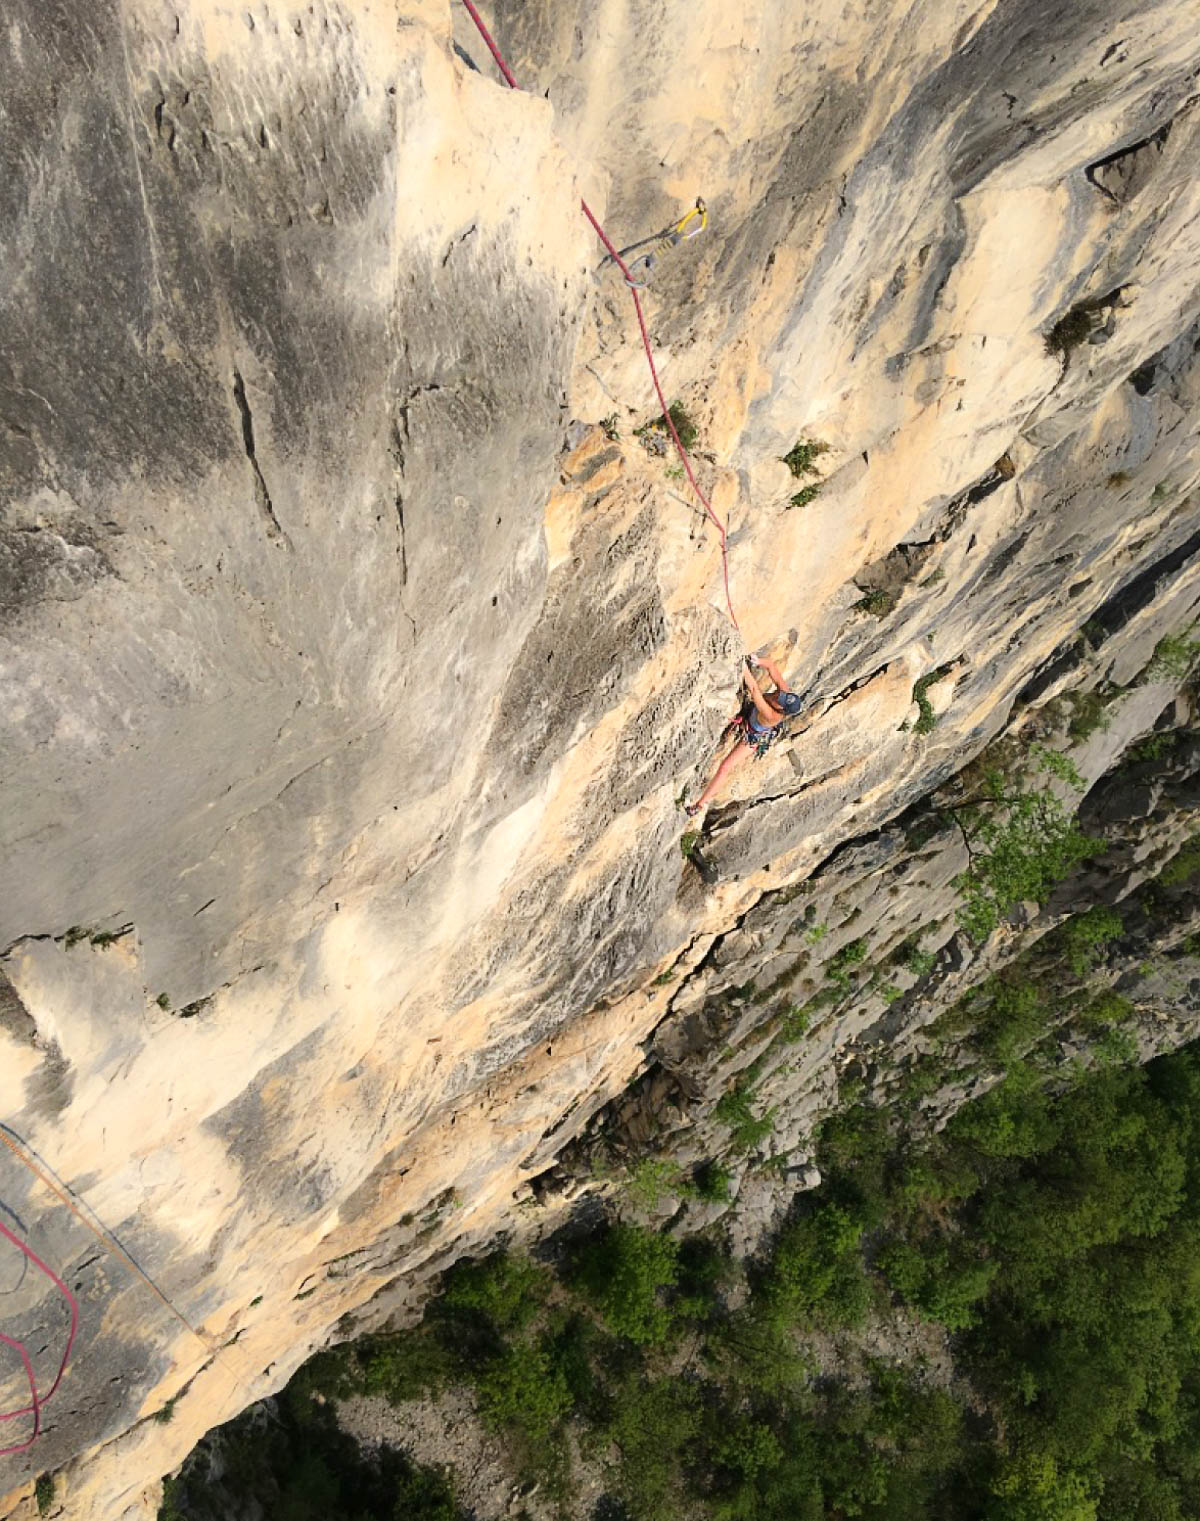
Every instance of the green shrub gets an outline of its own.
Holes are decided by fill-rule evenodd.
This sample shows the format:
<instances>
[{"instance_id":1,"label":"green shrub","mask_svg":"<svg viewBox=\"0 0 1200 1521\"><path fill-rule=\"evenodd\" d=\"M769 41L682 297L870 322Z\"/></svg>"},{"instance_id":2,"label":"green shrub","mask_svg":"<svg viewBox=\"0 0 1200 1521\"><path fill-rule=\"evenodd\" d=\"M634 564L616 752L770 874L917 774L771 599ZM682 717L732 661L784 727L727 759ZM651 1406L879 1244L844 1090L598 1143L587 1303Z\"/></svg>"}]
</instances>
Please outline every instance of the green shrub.
<instances>
[{"instance_id":1,"label":"green shrub","mask_svg":"<svg viewBox=\"0 0 1200 1521\"><path fill-rule=\"evenodd\" d=\"M968 1260L956 1262L947 1253L947 1259L941 1271L932 1275L919 1300L920 1308L929 1316L953 1332L964 1331L982 1320L981 1306L1000 1270L1000 1264L994 1260Z\"/></svg>"},{"instance_id":2,"label":"green shrub","mask_svg":"<svg viewBox=\"0 0 1200 1521\"><path fill-rule=\"evenodd\" d=\"M689 1321L709 1321L720 1309L720 1289L731 1275L731 1264L724 1250L707 1237L697 1235L684 1238L680 1245L677 1262L677 1277L671 1300L672 1314Z\"/></svg>"},{"instance_id":3,"label":"green shrub","mask_svg":"<svg viewBox=\"0 0 1200 1521\"><path fill-rule=\"evenodd\" d=\"M297 1400L308 1401L318 1394L324 1400L348 1398L362 1391L362 1362L374 1338L369 1337L357 1342L343 1345L316 1353L297 1371L288 1387Z\"/></svg>"},{"instance_id":4,"label":"green shrub","mask_svg":"<svg viewBox=\"0 0 1200 1521\"><path fill-rule=\"evenodd\" d=\"M747 1304L727 1315L715 1318L708 1330L707 1343L708 1361L733 1391L752 1390L761 1395L783 1397L804 1387L811 1372L810 1364L784 1321L771 1312L761 1283L756 1286L755 1297Z\"/></svg>"},{"instance_id":5,"label":"green shrub","mask_svg":"<svg viewBox=\"0 0 1200 1521\"><path fill-rule=\"evenodd\" d=\"M1027 1451L1007 1463L992 1486L992 1499L986 1513L988 1521L1096 1521L1097 1505L1092 1488L1079 1474L1062 1470L1050 1454Z\"/></svg>"},{"instance_id":6,"label":"green shrub","mask_svg":"<svg viewBox=\"0 0 1200 1521\"><path fill-rule=\"evenodd\" d=\"M1159 873L1157 881L1165 887L1179 886L1188 881L1200 871L1200 833L1190 837Z\"/></svg>"},{"instance_id":7,"label":"green shrub","mask_svg":"<svg viewBox=\"0 0 1200 1521\"><path fill-rule=\"evenodd\" d=\"M863 939L859 938L847 943L837 952L825 966L825 975L828 980L835 983L844 992L848 991L851 984L851 969L864 961L867 954L867 942Z\"/></svg>"},{"instance_id":8,"label":"green shrub","mask_svg":"<svg viewBox=\"0 0 1200 1521\"><path fill-rule=\"evenodd\" d=\"M440 1392L452 1381L455 1370L454 1360L450 1352L426 1329L418 1328L407 1331L376 1336L360 1344L357 1384L363 1393L381 1396L393 1404L400 1404Z\"/></svg>"},{"instance_id":9,"label":"green shrub","mask_svg":"<svg viewBox=\"0 0 1200 1521\"><path fill-rule=\"evenodd\" d=\"M444 1311L476 1313L499 1331L510 1331L527 1325L544 1305L549 1285L549 1272L526 1256L499 1251L481 1259L465 1259L455 1264L445 1275L440 1307Z\"/></svg>"},{"instance_id":10,"label":"green shrub","mask_svg":"<svg viewBox=\"0 0 1200 1521\"><path fill-rule=\"evenodd\" d=\"M789 498L789 506L795 508L803 508L810 504L820 494L822 483L814 482L803 487Z\"/></svg>"},{"instance_id":11,"label":"green shrub","mask_svg":"<svg viewBox=\"0 0 1200 1521\"><path fill-rule=\"evenodd\" d=\"M1123 764L1138 764L1163 759L1172 752L1178 740L1178 731L1154 732L1144 738L1130 748L1123 759Z\"/></svg>"},{"instance_id":12,"label":"green shrub","mask_svg":"<svg viewBox=\"0 0 1200 1521\"><path fill-rule=\"evenodd\" d=\"M852 605L852 610L865 612L880 619L888 616L895 609L898 599L895 593L880 588L868 592Z\"/></svg>"},{"instance_id":13,"label":"green shrub","mask_svg":"<svg viewBox=\"0 0 1200 1521\"><path fill-rule=\"evenodd\" d=\"M768 1111L761 1115L754 1112L749 1092L739 1084L723 1096L714 1107L713 1116L718 1122L730 1129L732 1143L736 1151L745 1152L753 1150L772 1132L774 1123L774 1111Z\"/></svg>"},{"instance_id":14,"label":"green shrub","mask_svg":"<svg viewBox=\"0 0 1200 1521\"><path fill-rule=\"evenodd\" d=\"M968 842L972 864L957 881L963 900L957 916L961 925L976 943L984 941L1016 904L1026 899L1044 903L1054 885L1104 848L1104 841L1081 833L1074 815L1048 786L1038 787L1016 776L1009 781L995 768L986 771L981 795L950 810ZM1032 756L1034 769L1082 788L1082 782L1069 759L1043 747L1035 747Z\"/></svg>"},{"instance_id":15,"label":"green shrub","mask_svg":"<svg viewBox=\"0 0 1200 1521\"><path fill-rule=\"evenodd\" d=\"M636 1343L649 1345L665 1343L672 1331L672 1316L659 1295L676 1282L678 1245L673 1239L634 1225L616 1224L581 1248L574 1265L575 1285L596 1308L612 1333Z\"/></svg>"},{"instance_id":16,"label":"green shrub","mask_svg":"<svg viewBox=\"0 0 1200 1521\"><path fill-rule=\"evenodd\" d=\"M464 1513L456 1502L452 1480L448 1469L420 1466L409 1462L392 1480L393 1517L405 1521L462 1521Z\"/></svg>"},{"instance_id":17,"label":"green shrub","mask_svg":"<svg viewBox=\"0 0 1200 1521\"><path fill-rule=\"evenodd\" d=\"M1072 308L1062 317L1056 321L1045 335L1046 351L1066 361L1074 349L1086 341L1093 329L1094 323L1093 313L1098 309L1093 302L1084 302Z\"/></svg>"},{"instance_id":18,"label":"green shrub","mask_svg":"<svg viewBox=\"0 0 1200 1521\"><path fill-rule=\"evenodd\" d=\"M691 451L699 436L697 426L681 401L675 400L669 405L668 414L680 443L685 451ZM653 430L671 436L665 417L660 416L634 430L635 436L641 438Z\"/></svg>"},{"instance_id":19,"label":"green shrub","mask_svg":"<svg viewBox=\"0 0 1200 1521\"><path fill-rule=\"evenodd\" d=\"M803 1498L795 1494L797 1443L790 1431L786 1447L769 1420L749 1410L732 1413L706 1433L709 1462L713 1465L711 1514L715 1521L757 1521L776 1516L791 1518L805 1514L795 1509L796 1500L820 1499L820 1489L811 1470L803 1476Z\"/></svg>"},{"instance_id":20,"label":"green shrub","mask_svg":"<svg viewBox=\"0 0 1200 1521\"><path fill-rule=\"evenodd\" d=\"M694 1458L694 1445L700 1426L701 1408L698 1393L692 1385L676 1376L629 1382L621 1389L607 1433L618 1454L617 1489L629 1506L633 1517L669 1521L680 1513L683 1465Z\"/></svg>"},{"instance_id":21,"label":"green shrub","mask_svg":"<svg viewBox=\"0 0 1200 1521\"><path fill-rule=\"evenodd\" d=\"M1044 1149L1056 1133L1046 1096L1030 1068L1014 1067L1002 1082L956 1112L946 1126L947 1133L955 1142L964 1142L991 1158L1033 1157Z\"/></svg>"},{"instance_id":22,"label":"green shrub","mask_svg":"<svg viewBox=\"0 0 1200 1521\"><path fill-rule=\"evenodd\" d=\"M778 1467L784 1459L784 1451L774 1431L768 1426L743 1415L730 1425L724 1427L712 1445L711 1456L716 1465L743 1479L752 1479L761 1473Z\"/></svg>"},{"instance_id":23,"label":"green shrub","mask_svg":"<svg viewBox=\"0 0 1200 1521\"><path fill-rule=\"evenodd\" d=\"M1050 1011L1038 986L1031 982L1010 974L997 976L987 981L982 991L989 997L989 1003L977 1016L975 1040L980 1049L999 1063L1006 1064L1023 1055L1045 1032Z\"/></svg>"},{"instance_id":24,"label":"green shrub","mask_svg":"<svg viewBox=\"0 0 1200 1521\"><path fill-rule=\"evenodd\" d=\"M942 666L920 678L914 685L912 696L919 709L919 716L913 727L914 732L920 734L930 733L936 727L938 720L927 695L930 688L947 677L951 671L950 666Z\"/></svg>"},{"instance_id":25,"label":"green shrub","mask_svg":"<svg viewBox=\"0 0 1200 1521\"><path fill-rule=\"evenodd\" d=\"M183 1486L180 1479L168 1476L163 1479L163 1492L162 1503L158 1512L157 1521L187 1521L180 1507ZM39 1515L44 1513L39 1504Z\"/></svg>"},{"instance_id":26,"label":"green shrub","mask_svg":"<svg viewBox=\"0 0 1200 1521\"><path fill-rule=\"evenodd\" d=\"M922 978L930 973L936 964L937 956L934 952L921 951L918 944L911 950L903 963L915 977Z\"/></svg>"},{"instance_id":27,"label":"green shrub","mask_svg":"<svg viewBox=\"0 0 1200 1521\"><path fill-rule=\"evenodd\" d=\"M766 1306L775 1317L795 1325L819 1326L852 1325L862 1320L869 1301L869 1290L858 1253L864 1226L847 1209L835 1204L825 1204L786 1227L777 1244L762 1290Z\"/></svg>"},{"instance_id":28,"label":"green shrub","mask_svg":"<svg viewBox=\"0 0 1200 1521\"><path fill-rule=\"evenodd\" d=\"M646 1158L638 1162L630 1172L626 1184L626 1191L633 1202L642 1208L651 1211L656 1209L662 1197L681 1194L685 1188L682 1171L678 1164L665 1160Z\"/></svg>"},{"instance_id":29,"label":"green shrub","mask_svg":"<svg viewBox=\"0 0 1200 1521\"><path fill-rule=\"evenodd\" d=\"M888 1114L884 1109L853 1101L849 1096L847 1083L842 1083L843 1106L824 1118L818 1132L817 1163L823 1174L838 1179L836 1198L852 1209L856 1219L872 1224L877 1222L883 1204L885 1162L892 1144Z\"/></svg>"},{"instance_id":30,"label":"green shrub","mask_svg":"<svg viewBox=\"0 0 1200 1521\"><path fill-rule=\"evenodd\" d=\"M1094 1048L1096 1058L1102 1067L1122 1067L1135 1063L1139 1056L1139 1047L1136 1037L1128 1030L1110 1027L1097 1041Z\"/></svg>"},{"instance_id":31,"label":"green shrub","mask_svg":"<svg viewBox=\"0 0 1200 1521\"><path fill-rule=\"evenodd\" d=\"M1114 1025L1128 1021L1134 1015L1134 1006L1128 998L1110 989L1100 993L1089 1001L1080 1011L1079 1017L1083 1028L1089 1033L1102 1035Z\"/></svg>"},{"instance_id":32,"label":"green shrub","mask_svg":"<svg viewBox=\"0 0 1200 1521\"><path fill-rule=\"evenodd\" d=\"M780 1038L787 1043L795 1043L802 1039L810 1028L810 1016L808 1006L792 1004L787 1007L780 1021Z\"/></svg>"},{"instance_id":33,"label":"green shrub","mask_svg":"<svg viewBox=\"0 0 1200 1521\"><path fill-rule=\"evenodd\" d=\"M1067 701L1072 711L1068 726L1068 735L1074 743L1082 743L1098 731L1108 731L1112 721L1109 706L1116 693L1114 689L1105 686L1087 691L1073 691L1067 694Z\"/></svg>"},{"instance_id":34,"label":"green shrub","mask_svg":"<svg viewBox=\"0 0 1200 1521\"><path fill-rule=\"evenodd\" d=\"M539 1339L516 1341L479 1374L476 1383L481 1417L490 1428L517 1432L531 1448L546 1443L565 1417L572 1405L572 1397L562 1370L553 1364L547 1349Z\"/></svg>"},{"instance_id":35,"label":"green shrub","mask_svg":"<svg viewBox=\"0 0 1200 1521\"><path fill-rule=\"evenodd\" d=\"M727 1202L731 1196L732 1173L717 1160L711 1159L699 1165L694 1175L694 1187L697 1197L707 1202L716 1203Z\"/></svg>"},{"instance_id":36,"label":"green shrub","mask_svg":"<svg viewBox=\"0 0 1200 1521\"><path fill-rule=\"evenodd\" d=\"M878 1251L877 1263L890 1285L909 1303L953 1332L962 1331L978 1323L981 1317L981 1306L999 1269L997 1261L978 1258L972 1251L944 1238L939 1231L916 1243L899 1236L889 1238Z\"/></svg>"},{"instance_id":37,"label":"green shrub","mask_svg":"<svg viewBox=\"0 0 1200 1521\"><path fill-rule=\"evenodd\" d=\"M799 478L806 474L816 474L815 460L828 451L828 444L815 440L798 440L783 458L793 477Z\"/></svg>"},{"instance_id":38,"label":"green shrub","mask_svg":"<svg viewBox=\"0 0 1200 1521\"><path fill-rule=\"evenodd\" d=\"M1096 619L1090 619L1081 626L1080 636L1092 650L1099 649L1108 637L1107 631L1103 623Z\"/></svg>"},{"instance_id":39,"label":"green shrub","mask_svg":"<svg viewBox=\"0 0 1200 1521\"><path fill-rule=\"evenodd\" d=\"M1189 638L1193 625L1176 634L1166 636L1158 642L1152 658L1143 674L1149 680L1173 680L1182 681L1186 679L1200 654L1200 641Z\"/></svg>"},{"instance_id":40,"label":"green shrub","mask_svg":"<svg viewBox=\"0 0 1200 1521\"><path fill-rule=\"evenodd\" d=\"M1068 964L1073 974L1079 978L1085 977L1097 964L1104 946L1122 935L1124 927L1121 918L1113 909L1102 906L1096 906L1071 919L1061 928L1060 933Z\"/></svg>"},{"instance_id":41,"label":"green shrub","mask_svg":"<svg viewBox=\"0 0 1200 1521\"><path fill-rule=\"evenodd\" d=\"M47 1516L53 1504L55 1492L55 1488L53 1476L49 1474L43 1474L37 1477L35 1485L35 1498L39 1516Z\"/></svg>"},{"instance_id":42,"label":"green shrub","mask_svg":"<svg viewBox=\"0 0 1200 1521\"><path fill-rule=\"evenodd\" d=\"M886 1279L889 1285L910 1304L918 1304L930 1275L931 1268L926 1254L921 1248L901 1236L884 1241L876 1253L876 1266Z\"/></svg>"}]
</instances>

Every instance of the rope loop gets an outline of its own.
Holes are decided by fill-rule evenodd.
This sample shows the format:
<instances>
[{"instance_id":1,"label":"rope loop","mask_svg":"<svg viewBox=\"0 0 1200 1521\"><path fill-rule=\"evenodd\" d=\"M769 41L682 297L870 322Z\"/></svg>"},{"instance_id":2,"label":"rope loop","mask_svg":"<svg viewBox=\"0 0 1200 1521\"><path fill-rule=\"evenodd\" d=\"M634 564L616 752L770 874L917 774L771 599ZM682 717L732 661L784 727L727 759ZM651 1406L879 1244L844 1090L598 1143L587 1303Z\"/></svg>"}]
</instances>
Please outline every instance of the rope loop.
<instances>
[{"instance_id":1,"label":"rope loop","mask_svg":"<svg viewBox=\"0 0 1200 1521\"><path fill-rule=\"evenodd\" d=\"M41 1433L41 1410L59 1388L69 1361L78 1330L79 1308L75 1296L62 1280L16 1234L0 1220L0 1234L19 1250L31 1264L47 1277L67 1303L70 1314L70 1324L62 1357L51 1387L45 1395L39 1395L31 1360L27 1348L20 1340L0 1333L0 1340L18 1353L28 1385L30 1403L22 1407L0 1412L0 1423L32 1415L32 1429L24 1441L0 1448L0 1457L25 1451L31 1447Z\"/></svg>"},{"instance_id":2,"label":"rope loop","mask_svg":"<svg viewBox=\"0 0 1200 1521\"><path fill-rule=\"evenodd\" d=\"M663 417L688 480L706 515L717 531L720 548L725 598L730 620L735 630L741 632L731 599L727 549L727 531L696 479L689 456L684 448L670 414L655 364L649 335L639 295L645 284L635 280L631 270L586 202L581 200L581 209L609 255L620 270L633 301L650 374ZM517 90L521 88L486 26L473 0L463 0L463 4L510 88ZM677 241L696 236L707 228L707 206L698 196L696 204L668 233L669 240ZM699 226L689 227L693 219L697 219Z\"/></svg>"}]
</instances>

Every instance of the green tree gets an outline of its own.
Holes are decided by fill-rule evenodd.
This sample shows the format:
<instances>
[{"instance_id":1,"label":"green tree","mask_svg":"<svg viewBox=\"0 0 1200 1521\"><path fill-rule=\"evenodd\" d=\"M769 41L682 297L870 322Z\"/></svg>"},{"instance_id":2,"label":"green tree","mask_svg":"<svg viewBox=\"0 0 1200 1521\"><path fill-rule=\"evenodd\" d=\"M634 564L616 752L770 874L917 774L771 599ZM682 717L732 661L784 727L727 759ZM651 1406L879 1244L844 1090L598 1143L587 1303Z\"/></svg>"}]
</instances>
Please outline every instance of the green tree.
<instances>
[{"instance_id":1,"label":"green tree","mask_svg":"<svg viewBox=\"0 0 1200 1521\"><path fill-rule=\"evenodd\" d=\"M986 767L976 795L960 802L939 805L958 825L968 852L968 869L957 881L963 902L958 912L959 923L974 940L982 942L1020 901L1046 902L1051 889L1083 861L1103 850L1104 841L1084 834L1077 826L1074 809L1068 809L1050 783L1061 781L1080 791L1084 785L1074 765L1064 756L1043 746L1033 747L1028 773L1006 778L1000 767Z\"/></svg>"},{"instance_id":2,"label":"green tree","mask_svg":"<svg viewBox=\"0 0 1200 1521\"><path fill-rule=\"evenodd\" d=\"M674 1376L651 1380L635 1379L623 1386L606 1433L617 1451L616 1483L619 1493L626 1499L634 1517L667 1521L679 1513L684 1469L700 1426L701 1404L698 1390L691 1384Z\"/></svg>"},{"instance_id":3,"label":"green tree","mask_svg":"<svg viewBox=\"0 0 1200 1521\"><path fill-rule=\"evenodd\" d=\"M860 1248L864 1224L839 1204L825 1203L794 1221L782 1232L761 1289L762 1302L775 1319L795 1325L845 1325L858 1323L866 1313L870 1290L862 1268Z\"/></svg>"},{"instance_id":4,"label":"green tree","mask_svg":"<svg viewBox=\"0 0 1200 1521\"><path fill-rule=\"evenodd\" d=\"M490 1427L516 1429L530 1445L546 1442L570 1410L572 1398L562 1369L554 1365L547 1347L538 1340L522 1340L509 1347L479 1375L477 1382L480 1414Z\"/></svg>"},{"instance_id":5,"label":"green tree","mask_svg":"<svg viewBox=\"0 0 1200 1521\"><path fill-rule=\"evenodd\" d=\"M1086 1480L1078 1473L1060 1470L1054 1459L1044 1454L1032 1453L1022 1455L1012 1461L998 1478L993 1488L993 1498L988 1510L989 1521L1096 1521L1097 1511L1095 1498Z\"/></svg>"},{"instance_id":6,"label":"green tree","mask_svg":"<svg viewBox=\"0 0 1200 1521\"><path fill-rule=\"evenodd\" d=\"M673 1328L673 1316L661 1297L663 1291L675 1283L678 1272L678 1245L674 1239L634 1225L616 1224L607 1228L598 1238L585 1243L575 1258L575 1283L583 1294L597 1308L611 1332L639 1344L660 1344L668 1340Z\"/></svg>"}]
</instances>

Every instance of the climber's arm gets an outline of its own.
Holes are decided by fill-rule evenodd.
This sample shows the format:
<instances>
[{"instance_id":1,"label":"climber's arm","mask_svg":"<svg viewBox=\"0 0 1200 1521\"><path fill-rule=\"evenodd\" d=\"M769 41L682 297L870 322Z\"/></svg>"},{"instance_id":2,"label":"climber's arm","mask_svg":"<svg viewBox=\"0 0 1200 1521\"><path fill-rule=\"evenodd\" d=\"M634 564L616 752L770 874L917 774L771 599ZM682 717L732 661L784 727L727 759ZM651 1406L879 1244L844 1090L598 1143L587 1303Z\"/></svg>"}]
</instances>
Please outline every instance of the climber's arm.
<instances>
[{"instance_id":1,"label":"climber's arm","mask_svg":"<svg viewBox=\"0 0 1200 1521\"><path fill-rule=\"evenodd\" d=\"M748 666L743 676L747 691L761 721L765 726L774 727L781 722L783 715L768 703Z\"/></svg>"},{"instance_id":2,"label":"climber's arm","mask_svg":"<svg viewBox=\"0 0 1200 1521\"><path fill-rule=\"evenodd\" d=\"M762 656L757 658L757 663L766 670L778 689L785 692L791 690L787 683L785 678L778 665L770 657Z\"/></svg>"}]
</instances>

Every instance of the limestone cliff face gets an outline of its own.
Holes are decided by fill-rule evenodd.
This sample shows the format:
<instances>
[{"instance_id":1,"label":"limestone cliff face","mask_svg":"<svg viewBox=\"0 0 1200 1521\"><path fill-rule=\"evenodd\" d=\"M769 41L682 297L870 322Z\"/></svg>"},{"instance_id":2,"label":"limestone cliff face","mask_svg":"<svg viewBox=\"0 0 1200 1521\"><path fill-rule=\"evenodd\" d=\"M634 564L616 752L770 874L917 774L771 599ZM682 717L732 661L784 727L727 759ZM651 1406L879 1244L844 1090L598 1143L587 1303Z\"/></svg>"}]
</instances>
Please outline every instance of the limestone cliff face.
<instances>
[{"instance_id":1,"label":"limestone cliff face","mask_svg":"<svg viewBox=\"0 0 1200 1521\"><path fill-rule=\"evenodd\" d=\"M1071 639L1087 619L1112 623L1100 673L1124 683L1200 604L1197 420L1200 391L1200 34L1181 0L834 5L704 0L500 0L489 16L528 94L505 91L462 13L441 0L253 0L9 0L0 46L0 624L4 675L0 1109L14 1136L136 1260L162 1298L7 1150L0 1157L0 1205L78 1292L84 1317L73 1364L32 1452L0 1461L0 1514L28 1508L33 1476L53 1469L64 1516L136 1516L200 1433L278 1385L330 1333L384 1315L414 1273L513 1222L517 1194L635 1074L674 993L656 974L693 968L763 900L922 797L1006 725L1015 699L1072 682ZM731 590L747 648L772 644L822 716L741 778L710 832L720 883L705 892L680 856L677 795L704 767L731 702L741 644L724 614L718 546L664 461L630 437L652 402L630 303L576 208L582 191L621 244L656 231L704 195L710 229L661 261L646 299L665 384L698 421L700 476L730 527ZM61 1307L6 1258L0 1324L49 1366L61 1341ZM800 439L821 442L819 495L802 508L783 456ZM906 730L916 680L944 665L932 735ZM1126 738L1153 726L1174 692L1161 688L1126 720Z\"/></svg>"}]
</instances>

